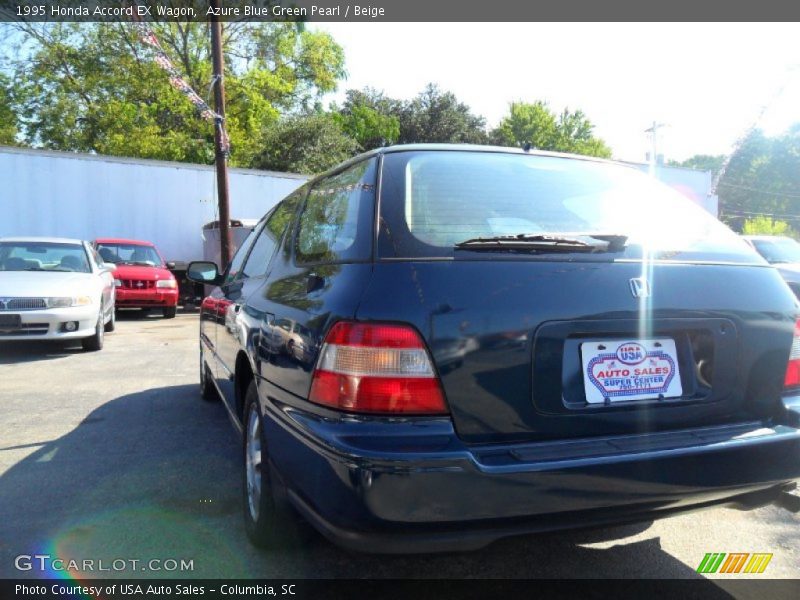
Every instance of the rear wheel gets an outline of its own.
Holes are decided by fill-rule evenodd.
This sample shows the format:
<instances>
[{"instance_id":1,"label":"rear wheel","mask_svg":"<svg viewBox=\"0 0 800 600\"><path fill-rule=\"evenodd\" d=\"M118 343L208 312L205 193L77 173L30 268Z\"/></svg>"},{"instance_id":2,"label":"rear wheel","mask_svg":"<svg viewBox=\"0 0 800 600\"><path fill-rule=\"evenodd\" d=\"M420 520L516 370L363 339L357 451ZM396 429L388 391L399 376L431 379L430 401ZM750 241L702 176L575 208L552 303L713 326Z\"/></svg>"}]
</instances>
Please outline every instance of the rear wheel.
<instances>
[{"instance_id":1,"label":"rear wheel","mask_svg":"<svg viewBox=\"0 0 800 600\"><path fill-rule=\"evenodd\" d=\"M82 339L82 346L85 351L98 351L103 348L104 340L104 327L102 311L101 310L97 321L94 335L87 338Z\"/></svg>"},{"instance_id":2,"label":"rear wheel","mask_svg":"<svg viewBox=\"0 0 800 600\"><path fill-rule=\"evenodd\" d=\"M163 310L163 314L164 318L169 319L175 318L177 310L177 306L173 306L171 307L165 307Z\"/></svg>"},{"instance_id":3,"label":"rear wheel","mask_svg":"<svg viewBox=\"0 0 800 600\"><path fill-rule=\"evenodd\" d=\"M291 507L286 499L284 489L277 489L281 484L268 458L267 447L255 383L251 382L246 395L244 414L244 433L243 456L244 467L243 488L243 508L246 532L251 542L257 547L282 547L300 541L305 530L299 522L299 516Z\"/></svg>"}]
</instances>

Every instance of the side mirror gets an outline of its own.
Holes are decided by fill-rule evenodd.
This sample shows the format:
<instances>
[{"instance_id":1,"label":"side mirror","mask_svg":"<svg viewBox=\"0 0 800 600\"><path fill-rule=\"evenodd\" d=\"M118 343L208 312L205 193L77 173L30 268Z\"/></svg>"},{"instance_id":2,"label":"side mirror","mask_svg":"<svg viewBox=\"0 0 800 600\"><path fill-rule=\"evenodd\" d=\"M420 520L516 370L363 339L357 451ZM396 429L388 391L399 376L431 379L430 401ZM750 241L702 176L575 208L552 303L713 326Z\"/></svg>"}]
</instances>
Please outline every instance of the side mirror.
<instances>
[{"instance_id":1,"label":"side mirror","mask_svg":"<svg viewBox=\"0 0 800 600\"><path fill-rule=\"evenodd\" d=\"M217 265L213 262L207 261L194 261L189 263L187 270L187 278L197 283L212 285L219 285L221 280Z\"/></svg>"},{"instance_id":2,"label":"side mirror","mask_svg":"<svg viewBox=\"0 0 800 600\"><path fill-rule=\"evenodd\" d=\"M174 270L176 267L176 263L172 261L167 261L166 264L167 269L172 270Z\"/></svg>"},{"instance_id":3,"label":"side mirror","mask_svg":"<svg viewBox=\"0 0 800 600\"><path fill-rule=\"evenodd\" d=\"M117 267L117 265L113 263L101 263L99 266L100 270L108 272L113 272Z\"/></svg>"}]
</instances>

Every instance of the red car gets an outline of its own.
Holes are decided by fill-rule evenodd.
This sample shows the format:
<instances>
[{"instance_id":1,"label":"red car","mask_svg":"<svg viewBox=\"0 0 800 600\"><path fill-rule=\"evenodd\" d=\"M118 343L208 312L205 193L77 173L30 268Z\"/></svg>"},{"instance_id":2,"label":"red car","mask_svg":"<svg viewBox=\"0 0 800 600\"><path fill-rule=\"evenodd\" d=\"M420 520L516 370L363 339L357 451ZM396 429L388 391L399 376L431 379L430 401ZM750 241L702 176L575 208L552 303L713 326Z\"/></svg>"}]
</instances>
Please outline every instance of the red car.
<instances>
[{"instance_id":1,"label":"red car","mask_svg":"<svg viewBox=\"0 0 800 600\"><path fill-rule=\"evenodd\" d=\"M175 318L179 294L177 280L167 268L166 262L152 243L145 241L111 238L102 238L94 240L94 246L104 263L113 263L117 266L113 273L116 287L116 308L138 308L143 309L162 308L164 318Z\"/></svg>"}]
</instances>

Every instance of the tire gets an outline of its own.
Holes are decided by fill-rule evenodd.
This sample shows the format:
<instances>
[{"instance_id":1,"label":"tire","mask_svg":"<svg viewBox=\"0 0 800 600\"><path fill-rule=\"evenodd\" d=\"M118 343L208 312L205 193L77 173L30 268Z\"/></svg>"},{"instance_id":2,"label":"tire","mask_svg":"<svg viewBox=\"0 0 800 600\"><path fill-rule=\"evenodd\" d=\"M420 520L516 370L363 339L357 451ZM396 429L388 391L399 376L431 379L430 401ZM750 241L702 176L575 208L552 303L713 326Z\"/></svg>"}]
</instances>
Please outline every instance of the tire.
<instances>
[{"instance_id":1,"label":"tire","mask_svg":"<svg viewBox=\"0 0 800 600\"><path fill-rule=\"evenodd\" d=\"M209 402L218 401L220 398L211 380L211 374L204 360L204 354L201 346L200 351L200 394L202 399Z\"/></svg>"},{"instance_id":2,"label":"tire","mask_svg":"<svg viewBox=\"0 0 800 600\"><path fill-rule=\"evenodd\" d=\"M94 335L81 340L83 349L86 351L98 351L102 349L104 344L104 332L105 330L103 321L102 310L98 316L98 318Z\"/></svg>"},{"instance_id":3,"label":"tire","mask_svg":"<svg viewBox=\"0 0 800 600\"><path fill-rule=\"evenodd\" d=\"M171 307L165 307L163 310L163 317L166 319L170 319L175 318L177 311L177 306L173 306Z\"/></svg>"},{"instance_id":4,"label":"tire","mask_svg":"<svg viewBox=\"0 0 800 600\"><path fill-rule=\"evenodd\" d=\"M284 549L297 544L306 538L305 533L308 529L301 524L299 515L294 511L286 498L285 490L268 458L266 439L263 430L263 420L258 400L258 394L255 383L251 381L246 395L244 408L243 471L242 500L246 534L252 544L261 548L277 548Z\"/></svg>"},{"instance_id":5,"label":"tire","mask_svg":"<svg viewBox=\"0 0 800 600\"><path fill-rule=\"evenodd\" d=\"M105 332L113 332L115 329L116 314L116 310L112 307L111 313L111 317L104 327Z\"/></svg>"}]
</instances>

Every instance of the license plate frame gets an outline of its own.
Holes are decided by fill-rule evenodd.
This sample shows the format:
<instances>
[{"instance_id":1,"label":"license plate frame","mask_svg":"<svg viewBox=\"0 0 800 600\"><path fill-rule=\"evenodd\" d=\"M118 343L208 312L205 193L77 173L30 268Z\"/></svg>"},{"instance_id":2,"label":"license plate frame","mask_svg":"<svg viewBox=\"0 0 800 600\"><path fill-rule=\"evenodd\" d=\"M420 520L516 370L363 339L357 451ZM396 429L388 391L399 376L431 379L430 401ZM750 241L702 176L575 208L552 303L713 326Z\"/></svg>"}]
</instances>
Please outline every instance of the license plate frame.
<instances>
[{"instance_id":1,"label":"license plate frame","mask_svg":"<svg viewBox=\"0 0 800 600\"><path fill-rule=\"evenodd\" d=\"M591 404L610 404L629 401L655 400L681 397L683 393L676 344L673 338L657 338L639 339L626 339L585 341L580 344L582 374L586 403Z\"/></svg>"},{"instance_id":2,"label":"license plate frame","mask_svg":"<svg viewBox=\"0 0 800 600\"><path fill-rule=\"evenodd\" d=\"M0 329L5 330L15 330L21 328L21 315L17 314L0 314Z\"/></svg>"}]
</instances>

